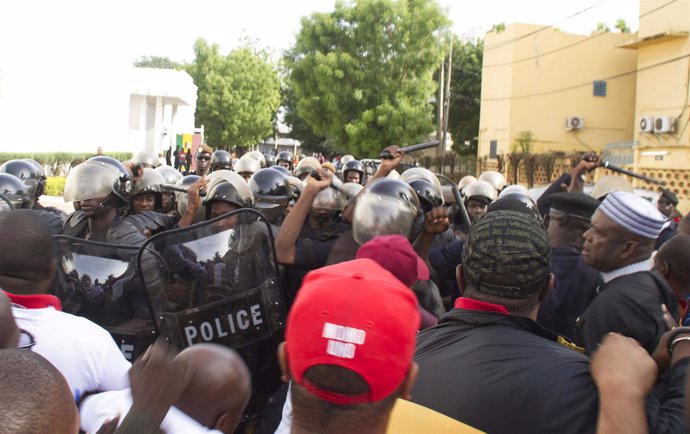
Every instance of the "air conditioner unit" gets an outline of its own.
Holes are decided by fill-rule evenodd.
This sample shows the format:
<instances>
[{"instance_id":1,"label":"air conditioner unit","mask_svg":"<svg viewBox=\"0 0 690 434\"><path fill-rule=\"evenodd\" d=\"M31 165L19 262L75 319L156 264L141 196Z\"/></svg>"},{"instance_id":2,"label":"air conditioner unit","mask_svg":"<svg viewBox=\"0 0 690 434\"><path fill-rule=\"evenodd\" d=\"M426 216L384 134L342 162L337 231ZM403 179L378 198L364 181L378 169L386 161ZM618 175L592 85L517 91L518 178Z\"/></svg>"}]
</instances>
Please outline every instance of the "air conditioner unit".
<instances>
[{"instance_id":1,"label":"air conditioner unit","mask_svg":"<svg viewBox=\"0 0 690 434\"><path fill-rule=\"evenodd\" d=\"M568 131L575 130L579 130L583 128L584 126L584 119L581 117L568 117L566 123L566 130Z\"/></svg>"},{"instance_id":2,"label":"air conditioner unit","mask_svg":"<svg viewBox=\"0 0 690 434\"><path fill-rule=\"evenodd\" d=\"M639 131L642 133L650 133L654 132L654 128L655 120L653 116L643 116L640 120L639 127Z\"/></svg>"},{"instance_id":3,"label":"air conditioner unit","mask_svg":"<svg viewBox=\"0 0 690 434\"><path fill-rule=\"evenodd\" d=\"M655 118L654 127L654 133L670 133L675 131L675 118L672 116L661 116Z\"/></svg>"}]
</instances>

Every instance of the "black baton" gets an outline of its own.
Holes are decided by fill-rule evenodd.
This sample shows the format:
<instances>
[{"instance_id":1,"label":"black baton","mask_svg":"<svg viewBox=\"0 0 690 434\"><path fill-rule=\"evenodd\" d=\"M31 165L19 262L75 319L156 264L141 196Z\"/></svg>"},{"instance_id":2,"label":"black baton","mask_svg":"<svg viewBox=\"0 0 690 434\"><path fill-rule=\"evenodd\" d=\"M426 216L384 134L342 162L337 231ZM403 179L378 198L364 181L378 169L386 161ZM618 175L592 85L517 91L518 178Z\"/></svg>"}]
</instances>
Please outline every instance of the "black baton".
<instances>
[{"instance_id":1,"label":"black baton","mask_svg":"<svg viewBox=\"0 0 690 434\"><path fill-rule=\"evenodd\" d=\"M620 167L610 163L609 161L604 161L602 164L603 167L615 172L623 174L639 179L643 180L647 182L662 186L666 186L666 181L660 180L643 175L634 172Z\"/></svg>"},{"instance_id":2,"label":"black baton","mask_svg":"<svg viewBox=\"0 0 690 434\"><path fill-rule=\"evenodd\" d=\"M436 140L431 140L433 141L424 142L400 148L404 153L408 153L416 151L435 147L440 145L440 141ZM384 159L394 159L393 155L389 152L384 149L379 156L379 158Z\"/></svg>"}]
</instances>

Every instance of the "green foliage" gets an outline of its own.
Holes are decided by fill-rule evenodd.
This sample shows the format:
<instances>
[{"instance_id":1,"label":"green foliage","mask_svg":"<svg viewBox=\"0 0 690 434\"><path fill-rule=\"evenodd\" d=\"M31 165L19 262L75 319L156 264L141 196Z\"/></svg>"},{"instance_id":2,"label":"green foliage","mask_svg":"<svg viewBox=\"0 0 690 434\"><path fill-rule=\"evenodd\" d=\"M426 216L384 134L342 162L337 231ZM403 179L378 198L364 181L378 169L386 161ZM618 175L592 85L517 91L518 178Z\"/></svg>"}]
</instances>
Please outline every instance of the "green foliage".
<instances>
[{"instance_id":1,"label":"green foliage","mask_svg":"<svg viewBox=\"0 0 690 434\"><path fill-rule=\"evenodd\" d=\"M505 32L506 27L505 23L501 22L501 23L494 24L490 30L491 31L489 32L494 31L498 34L503 32L504 30Z\"/></svg>"},{"instance_id":2,"label":"green foliage","mask_svg":"<svg viewBox=\"0 0 690 434\"><path fill-rule=\"evenodd\" d=\"M481 84L483 49L483 42L479 40L474 42L468 41L454 44L453 49L451 88L451 99L449 113L448 128L452 135L454 142L453 148L459 155L476 155L478 143L474 138L478 136L479 128L481 92ZM469 141L469 146L465 146L465 141Z\"/></svg>"},{"instance_id":3,"label":"green foliage","mask_svg":"<svg viewBox=\"0 0 690 434\"><path fill-rule=\"evenodd\" d=\"M52 196L63 196L65 181L66 177L47 177L46 181L45 190L45 195Z\"/></svg>"},{"instance_id":4,"label":"green foliage","mask_svg":"<svg viewBox=\"0 0 690 434\"><path fill-rule=\"evenodd\" d=\"M518 133L513 144L513 152L518 151L524 154L530 154L532 151L532 144L535 138L535 133L529 130L525 130Z\"/></svg>"},{"instance_id":5,"label":"green foliage","mask_svg":"<svg viewBox=\"0 0 690 434\"><path fill-rule=\"evenodd\" d=\"M302 118L298 114L296 110L297 102L292 87L285 86L281 89L282 97L282 106L284 109L284 123L290 127L290 137L294 139L299 140L304 151L309 152L322 152L327 141L325 136L316 135L311 126Z\"/></svg>"},{"instance_id":6,"label":"green foliage","mask_svg":"<svg viewBox=\"0 0 690 434\"><path fill-rule=\"evenodd\" d=\"M171 69L177 69L181 67L181 64L171 60L167 57L161 56L143 56L133 62L133 66L137 67L148 68Z\"/></svg>"},{"instance_id":7,"label":"green foliage","mask_svg":"<svg viewBox=\"0 0 690 434\"><path fill-rule=\"evenodd\" d=\"M447 28L449 22L444 12L435 2L426 0L361 0L351 3L338 1L332 13L316 13L302 19L301 28L294 45L285 55L287 85L294 94L294 103L290 110L307 123L315 135L327 137L332 146L347 150L361 158L378 154L383 147L393 144L410 144L422 139L434 129L431 103L436 87L433 76L445 52L437 37Z\"/></svg>"},{"instance_id":8,"label":"green foliage","mask_svg":"<svg viewBox=\"0 0 690 434\"><path fill-rule=\"evenodd\" d=\"M630 27L626 24L625 20L621 18L620 18L616 20L614 27L620 31L622 33L630 33L631 31Z\"/></svg>"},{"instance_id":9,"label":"green foliage","mask_svg":"<svg viewBox=\"0 0 690 434\"><path fill-rule=\"evenodd\" d=\"M556 163L558 156L552 152L547 153L539 154L539 163L543 168L545 170L546 174L547 183L551 182Z\"/></svg>"},{"instance_id":10,"label":"green foliage","mask_svg":"<svg viewBox=\"0 0 690 434\"><path fill-rule=\"evenodd\" d=\"M226 56L220 54L218 44L209 45L205 40L198 38L194 45L195 61L183 67L190 74L198 88L196 114L196 123L205 125L206 141L213 147L218 148L253 145L272 134L274 121L280 101L280 83L277 66L270 59L266 52L258 49L252 44L245 41L244 45L232 51Z\"/></svg>"},{"instance_id":11,"label":"green foliage","mask_svg":"<svg viewBox=\"0 0 690 434\"><path fill-rule=\"evenodd\" d=\"M598 22L596 26L596 31L599 32L610 32L610 28L606 23L602 22Z\"/></svg>"},{"instance_id":12,"label":"green foliage","mask_svg":"<svg viewBox=\"0 0 690 434\"><path fill-rule=\"evenodd\" d=\"M96 154L90 153L54 152L25 153L9 152L0 152L0 164L13 159L32 159L44 165L51 166L57 164L71 164L77 161L83 161L95 155ZM132 153L126 152L112 152L103 154L112 157L120 161L125 161L132 158Z\"/></svg>"}]
</instances>

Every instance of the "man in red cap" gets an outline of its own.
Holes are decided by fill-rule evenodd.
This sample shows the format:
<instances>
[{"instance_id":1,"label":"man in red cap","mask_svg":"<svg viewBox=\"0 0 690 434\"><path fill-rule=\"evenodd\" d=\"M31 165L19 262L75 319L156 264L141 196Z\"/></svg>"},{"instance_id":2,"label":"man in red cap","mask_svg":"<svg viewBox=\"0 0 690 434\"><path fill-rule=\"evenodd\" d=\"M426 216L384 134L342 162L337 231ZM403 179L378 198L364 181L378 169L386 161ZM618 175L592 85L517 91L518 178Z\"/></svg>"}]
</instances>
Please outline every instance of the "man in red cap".
<instances>
[{"instance_id":1,"label":"man in red cap","mask_svg":"<svg viewBox=\"0 0 690 434\"><path fill-rule=\"evenodd\" d=\"M425 432L476 432L470 428L421 407L397 398L407 398L417 374L417 366L412 361L416 335L420 320L416 299L411 291L390 273L370 259L358 259L315 270L307 275L288 316L285 342L280 346L278 355L285 380L291 379L292 417L291 433L337 433L377 434L387 432L400 432L400 426L396 426L396 412L408 416L413 414L415 423L423 424ZM409 432L422 432L419 427L411 427L407 420L405 429Z\"/></svg>"},{"instance_id":2,"label":"man in red cap","mask_svg":"<svg viewBox=\"0 0 690 434\"><path fill-rule=\"evenodd\" d=\"M357 259L365 258L372 259L400 280L405 286L412 288L418 280L429 280L429 270L426 264L417 254L408 240L400 235L386 235L376 237L361 246L356 255ZM420 330L436 325L438 320L434 315L419 305L421 320Z\"/></svg>"}]
</instances>

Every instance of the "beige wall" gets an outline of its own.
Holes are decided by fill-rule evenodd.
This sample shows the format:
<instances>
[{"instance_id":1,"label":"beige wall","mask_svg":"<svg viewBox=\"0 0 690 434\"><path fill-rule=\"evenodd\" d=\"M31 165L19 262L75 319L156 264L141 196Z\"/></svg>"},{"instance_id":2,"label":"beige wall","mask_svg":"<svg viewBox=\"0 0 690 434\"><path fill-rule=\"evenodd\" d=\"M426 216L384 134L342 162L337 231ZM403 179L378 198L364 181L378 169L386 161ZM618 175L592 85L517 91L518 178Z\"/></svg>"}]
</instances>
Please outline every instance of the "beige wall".
<instances>
[{"instance_id":1,"label":"beige wall","mask_svg":"<svg viewBox=\"0 0 690 434\"><path fill-rule=\"evenodd\" d=\"M690 1L684 0L677 1L665 6L671 0L640 0L640 10L639 37L644 38L669 31L690 31ZM665 7L659 9L660 5Z\"/></svg>"},{"instance_id":2,"label":"beige wall","mask_svg":"<svg viewBox=\"0 0 690 434\"><path fill-rule=\"evenodd\" d=\"M616 48L632 36L608 33L585 36L563 33L552 29L541 31L527 37L519 38L542 27L537 25L513 24L500 34L490 32L485 38L479 156L488 155L490 140L498 140L498 153L509 153L515 137L520 131L532 130L535 134L534 152L561 151L567 153L576 150L603 150L604 144L615 141L632 140L634 133L636 77L634 73L615 79L607 79L607 97L594 97L592 82L635 70L637 63L637 54L632 50ZM579 116L584 118L584 128L579 131L566 131L566 117Z\"/></svg>"}]
</instances>

